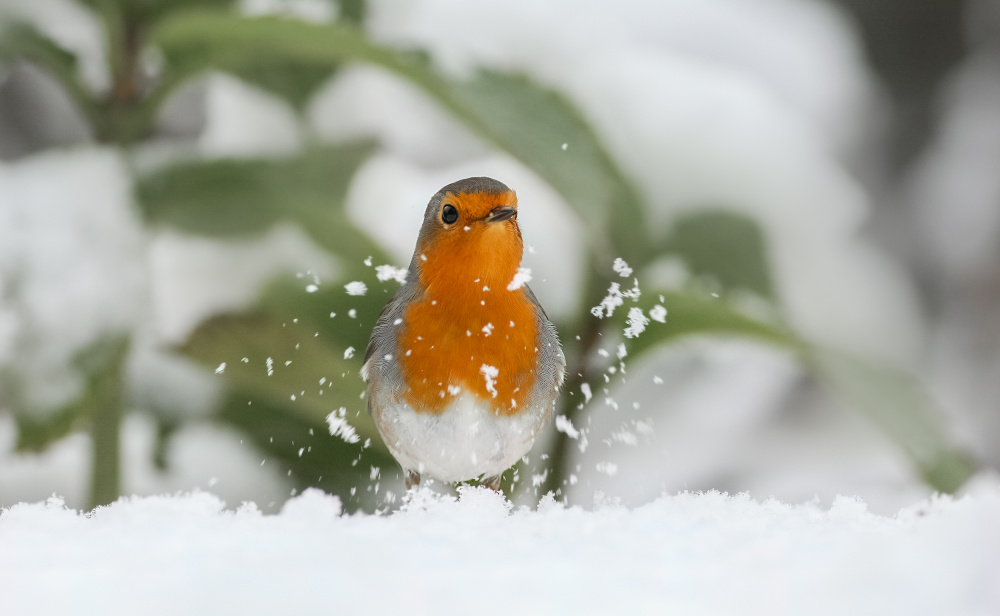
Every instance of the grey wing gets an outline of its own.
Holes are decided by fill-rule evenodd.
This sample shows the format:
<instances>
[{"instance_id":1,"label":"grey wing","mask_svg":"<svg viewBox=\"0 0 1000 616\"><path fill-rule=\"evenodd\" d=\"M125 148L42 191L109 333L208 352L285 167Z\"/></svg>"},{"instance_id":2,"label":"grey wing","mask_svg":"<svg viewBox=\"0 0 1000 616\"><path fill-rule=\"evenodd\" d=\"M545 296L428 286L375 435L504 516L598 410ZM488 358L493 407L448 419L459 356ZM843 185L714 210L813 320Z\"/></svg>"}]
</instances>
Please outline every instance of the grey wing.
<instances>
[{"instance_id":1,"label":"grey wing","mask_svg":"<svg viewBox=\"0 0 1000 616\"><path fill-rule=\"evenodd\" d=\"M404 285L383 309L375 324L367 347L361 372L362 379L366 382L368 409L371 414L373 404L400 389L403 384L402 374L396 359L397 352L395 331L398 326L396 322L402 318L406 305L415 297L415 288L411 285Z\"/></svg>"},{"instance_id":2,"label":"grey wing","mask_svg":"<svg viewBox=\"0 0 1000 616\"><path fill-rule=\"evenodd\" d=\"M558 332L547 316L545 311L528 285L524 285L524 289L527 297L535 307L539 322L539 369L538 376L532 397L549 395L553 390L557 390L562 386L565 376L566 361L558 336Z\"/></svg>"}]
</instances>

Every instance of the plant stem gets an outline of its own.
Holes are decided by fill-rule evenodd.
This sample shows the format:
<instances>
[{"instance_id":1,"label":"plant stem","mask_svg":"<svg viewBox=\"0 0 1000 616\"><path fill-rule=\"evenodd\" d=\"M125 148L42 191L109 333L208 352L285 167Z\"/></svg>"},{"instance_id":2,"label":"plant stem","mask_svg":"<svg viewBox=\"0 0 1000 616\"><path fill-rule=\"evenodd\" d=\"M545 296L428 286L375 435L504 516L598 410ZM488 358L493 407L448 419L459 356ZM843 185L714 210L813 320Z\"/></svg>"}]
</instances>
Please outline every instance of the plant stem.
<instances>
[{"instance_id":1,"label":"plant stem","mask_svg":"<svg viewBox=\"0 0 1000 616\"><path fill-rule=\"evenodd\" d=\"M116 395L114 400L107 400L105 404L96 410L91 427L91 439L93 448L90 504L91 508L109 504L118 498L120 491L120 428L122 413L120 395Z\"/></svg>"},{"instance_id":2,"label":"plant stem","mask_svg":"<svg viewBox=\"0 0 1000 616\"><path fill-rule=\"evenodd\" d=\"M123 382L124 363L127 356L128 343L127 338L122 338L111 350L110 361L94 382L93 387L90 433L92 448L92 460L90 494L90 508L106 505L117 499L120 493L121 462L120 457L120 431L124 409Z\"/></svg>"}]
</instances>

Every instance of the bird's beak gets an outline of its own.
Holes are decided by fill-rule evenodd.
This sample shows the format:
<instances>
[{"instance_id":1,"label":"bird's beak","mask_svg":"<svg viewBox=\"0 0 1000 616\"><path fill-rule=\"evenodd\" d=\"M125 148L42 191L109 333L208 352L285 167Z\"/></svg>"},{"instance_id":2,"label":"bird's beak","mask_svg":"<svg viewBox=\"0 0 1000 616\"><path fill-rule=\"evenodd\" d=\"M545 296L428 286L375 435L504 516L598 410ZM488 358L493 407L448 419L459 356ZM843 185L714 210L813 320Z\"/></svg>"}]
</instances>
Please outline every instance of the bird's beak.
<instances>
[{"instance_id":1,"label":"bird's beak","mask_svg":"<svg viewBox=\"0 0 1000 616\"><path fill-rule=\"evenodd\" d=\"M486 217L486 222L497 222L504 221L516 216L518 210L514 207L504 206L493 208Z\"/></svg>"}]
</instances>

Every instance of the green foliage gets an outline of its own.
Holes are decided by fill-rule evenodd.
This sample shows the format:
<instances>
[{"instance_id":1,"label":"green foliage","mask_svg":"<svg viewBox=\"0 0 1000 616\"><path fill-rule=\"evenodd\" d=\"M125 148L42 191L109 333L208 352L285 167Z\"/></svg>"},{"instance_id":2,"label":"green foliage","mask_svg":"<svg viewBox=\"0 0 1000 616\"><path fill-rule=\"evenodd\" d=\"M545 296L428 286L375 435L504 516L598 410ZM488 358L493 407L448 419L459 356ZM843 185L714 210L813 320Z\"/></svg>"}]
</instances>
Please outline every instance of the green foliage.
<instances>
[{"instance_id":1,"label":"green foliage","mask_svg":"<svg viewBox=\"0 0 1000 616\"><path fill-rule=\"evenodd\" d=\"M976 463L947 438L947 432L927 395L913 378L896 370L831 349L810 347L805 349L805 360L814 367L815 373L828 384L831 390L853 407L860 410L880 426L913 460L927 483L936 489L948 493L954 492L975 473Z\"/></svg>"},{"instance_id":2,"label":"green foliage","mask_svg":"<svg viewBox=\"0 0 1000 616\"><path fill-rule=\"evenodd\" d=\"M782 326L765 322L742 313L723 299L703 296L694 292L665 291L661 293L646 290L643 295L652 299L638 303L648 315L650 307L661 302L655 300L658 295L664 298L662 304L669 309L664 323L652 321L640 336L628 342L629 352L633 356L686 336L707 335L751 338L770 344L793 349L799 346L796 337ZM616 322L623 331L626 306L616 313Z\"/></svg>"},{"instance_id":3,"label":"green foliage","mask_svg":"<svg viewBox=\"0 0 1000 616\"><path fill-rule=\"evenodd\" d=\"M766 252L766 243L759 225L749 217L722 210L692 213L681 217L675 221L672 231L664 243L666 250L676 254L684 260L689 270L696 276L706 275L715 279L725 289L744 289L752 291L769 300L776 300Z\"/></svg>"},{"instance_id":4,"label":"green foliage","mask_svg":"<svg viewBox=\"0 0 1000 616\"><path fill-rule=\"evenodd\" d=\"M169 225L194 234L219 237L237 237L261 234L280 221L296 222L320 244L336 254L381 254L381 250L346 218L344 204L349 183L356 170L372 151L371 144L354 144L334 147L313 148L291 158L200 160L183 162L140 179L137 189L142 210L149 223Z\"/></svg>"},{"instance_id":5,"label":"green foliage","mask_svg":"<svg viewBox=\"0 0 1000 616\"><path fill-rule=\"evenodd\" d=\"M301 111L317 88L348 61L378 66L421 90L479 138L521 161L563 196L583 220L588 236L586 282L578 316L561 327L569 362L569 390L598 377L587 369L599 338L621 334L629 303L611 319L598 320L589 314L611 284L610 260L620 255L639 271L665 255L682 259L696 279L711 279L720 286L721 299L692 290L662 292L668 318L627 343L632 357L690 335L740 336L791 349L818 375L881 425L909 454L931 486L952 491L972 472L973 464L950 443L926 397L912 380L863 361L815 349L782 322L764 236L757 222L723 208L678 217L666 237L653 238L642 196L577 108L563 94L520 75L485 70L459 81L438 74L421 51L404 52L376 44L358 27L365 17L364 0L341 0L338 23L315 24L275 17L244 19L231 10L230 0L84 0L104 23L112 88L106 95L91 92L79 82L76 58L31 28L14 25L0 31L0 61L27 60L48 71L78 104L100 141L127 145L151 135L160 107L178 87L210 71L223 71L267 90ZM185 160L136 179L137 203L148 224L223 239L259 235L280 222L297 224L338 261L341 278L306 291L307 280L285 277L274 282L249 311L217 315L201 324L178 351L212 369L223 363L227 394L215 418L245 433L270 458L291 471L298 487L320 485L350 501L349 488L363 486L371 466L395 469L365 410L358 370L373 322L396 284L377 282L365 259L374 265L391 262L382 248L349 220L343 207L351 179L377 146L365 143L310 147L292 156L230 160ZM19 447L38 450L89 419L95 444L93 503L107 502L117 493L122 367L128 349L124 342L87 370L88 390L78 401L40 423L19 416ZM328 435L325 416L340 407L359 434L359 443L348 443ZM746 290L767 301L775 314L769 321L740 311L732 299ZM553 446L549 487L561 486L568 458L565 434ZM162 70L152 75L142 74L140 54L154 50L163 60ZM371 290L364 296L348 296L341 285L348 280L364 280ZM176 425L163 424L155 454L162 466L166 442ZM648 312L662 293L644 288L639 306ZM572 416L577 410L566 396L563 412Z\"/></svg>"},{"instance_id":6,"label":"green foliage","mask_svg":"<svg viewBox=\"0 0 1000 616\"><path fill-rule=\"evenodd\" d=\"M92 507L108 504L118 498L120 483L120 423L124 410L123 397L124 367L129 347L129 337L122 335L108 335L77 354L74 363L85 379L84 391L77 399L62 409L50 413L40 414L37 409L18 408L15 417L18 426L17 451L39 451L77 429L84 428L89 431L94 447L90 494Z\"/></svg>"},{"instance_id":7,"label":"green foliage","mask_svg":"<svg viewBox=\"0 0 1000 616\"><path fill-rule=\"evenodd\" d=\"M127 336L106 336L79 352L74 359L73 364L84 378L84 386L82 394L68 405L55 411L45 412L31 408L15 399L6 401L15 406L18 431L16 446L17 451L40 451L91 420L105 407L120 404L115 392L123 378L123 367L129 345Z\"/></svg>"}]
</instances>

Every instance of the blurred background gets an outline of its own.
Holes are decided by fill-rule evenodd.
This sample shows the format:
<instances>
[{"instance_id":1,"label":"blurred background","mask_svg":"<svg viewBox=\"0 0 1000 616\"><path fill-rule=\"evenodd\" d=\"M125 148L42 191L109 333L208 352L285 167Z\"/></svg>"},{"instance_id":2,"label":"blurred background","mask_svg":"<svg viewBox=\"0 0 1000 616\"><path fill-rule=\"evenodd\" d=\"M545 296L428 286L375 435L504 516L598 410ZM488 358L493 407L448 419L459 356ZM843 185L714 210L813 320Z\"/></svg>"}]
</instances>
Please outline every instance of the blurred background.
<instances>
[{"instance_id":1,"label":"blurred background","mask_svg":"<svg viewBox=\"0 0 1000 616\"><path fill-rule=\"evenodd\" d=\"M234 506L251 499L269 512L309 485L339 495L349 510L395 506L402 481L367 415L358 371L372 323L399 284L384 265L406 267L428 197L446 183L475 174L496 177L517 191L532 287L561 331L570 369L557 423L504 479L504 490L529 505L550 489L574 505L610 500L638 506L667 491L717 489L797 502L859 494L877 512L890 513L935 491L953 492L990 476L1000 461L1000 8L995 0L684 0L451 2L434 0L0 0L0 507L62 494L71 507L93 507L126 495L207 489ZM591 311L618 288L621 307ZM365 282L365 295L347 294L351 281Z\"/></svg>"}]
</instances>

